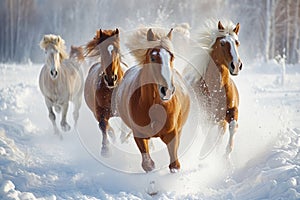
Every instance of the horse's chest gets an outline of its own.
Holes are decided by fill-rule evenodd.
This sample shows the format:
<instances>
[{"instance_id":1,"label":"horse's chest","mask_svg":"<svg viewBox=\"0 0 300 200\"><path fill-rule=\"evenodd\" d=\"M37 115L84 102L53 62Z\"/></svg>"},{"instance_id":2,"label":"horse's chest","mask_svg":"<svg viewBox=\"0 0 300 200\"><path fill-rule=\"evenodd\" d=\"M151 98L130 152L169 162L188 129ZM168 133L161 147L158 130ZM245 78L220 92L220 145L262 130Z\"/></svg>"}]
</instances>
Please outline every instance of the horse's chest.
<instances>
[{"instance_id":1,"label":"horse's chest","mask_svg":"<svg viewBox=\"0 0 300 200\"><path fill-rule=\"evenodd\" d=\"M101 88L97 88L96 92L95 93L96 103L97 101L98 106L103 107L110 107L111 104L112 90L107 89L109 88L102 87Z\"/></svg>"},{"instance_id":2,"label":"horse's chest","mask_svg":"<svg viewBox=\"0 0 300 200\"><path fill-rule=\"evenodd\" d=\"M68 92L66 85L61 84L61 85L54 83L53 84L49 84L45 87L47 87L46 92L45 91L47 97L53 102L58 103L56 104L60 104L64 102L65 102L66 98L68 100Z\"/></svg>"},{"instance_id":3,"label":"horse's chest","mask_svg":"<svg viewBox=\"0 0 300 200\"><path fill-rule=\"evenodd\" d=\"M176 124L176 120L178 117L178 113L172 111L174 110L170 108L173 106L173 102L171 101L167 103L162 103L161 101L155 102L156 101L151 102L147 102L137 101L132 100L130 105L131 109L131 117L136 125L140 127L144 127L143 129L145 132L152 133L155 135L159 135L162 132L168 132L174 128Z\"/></svg>"}]
</instances>

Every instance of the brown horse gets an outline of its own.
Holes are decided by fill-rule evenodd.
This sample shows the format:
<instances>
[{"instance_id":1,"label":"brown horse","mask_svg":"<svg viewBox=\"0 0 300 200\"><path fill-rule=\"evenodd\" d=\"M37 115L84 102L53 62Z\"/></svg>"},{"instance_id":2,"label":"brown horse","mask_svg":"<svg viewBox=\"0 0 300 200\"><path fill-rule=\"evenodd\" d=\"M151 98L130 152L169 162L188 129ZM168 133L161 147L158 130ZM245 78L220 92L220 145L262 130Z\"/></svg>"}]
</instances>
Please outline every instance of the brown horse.
<instances>
[{"instance_id":1,"label":"brown horse","mask_svg":"<svg viewBox=\"0 0 300 200\"><path fill-rule=\"evenodd\" d=\"M80 61L80 63L84 61L84 51L83 47L79 46L78 47L76 46L71 45L70 53L69 54L69 58L75 58L79 63Z\"/></svg>"},{"instance_id":2,"label":"brown horse","mask_svg":"<svg viewBox=\"0 0 300 200\"><path fill-rule=\"evenodd\" d=\"M129 38L127 46L131 51L133 55L140 64L132 67L127 70L122 81L115 92L115 97L117 112L124 122L132 129L135 141L142 155L142 167L146 172L151 171L156 167L149 153L149 147L148 142L151 137L159 137L167 146L170 158L170 163L169 167L171 172L176 172L180 167L177 154L182 128L188 117L190 102L189 96L181 77L173 67L174 56L173 47L170 38L171 38L172 30L166 35L162 30L157 30L155 34L151 29L140 29Z\"/></svg>"},{"instance_id":3,"label":"brown horse","mask_svg":"<svg viewBox=\"0 0 300 200\"><path fill-rule=\"evenodd\" d=\"M230 74L234 76L237 75L242 68L242 63L239 56L238 49L239 44L238 35L240 24L235 25L229 21L227 26L223 26L220 21L214 23L210 22L201 35L200 40L200 46L208 52L204 56L198 58L204 68L205 69L196 69L205 73L200 76L195 78L193 84L196 91L200 93L199 98L201 102L200 103L206 102L206 110L208 114L208 118L213 124L217 124L220 135L224 135L227 128L227 124L229 124L229 132L230 136L225 155L229 158L231 151L232 153L234 136L237 130L238 125L237 123L238 117L239 95L236 85L230 77ZM190 74L198 74L194 72L190 71Z\"/></svg>"},{"instance_id":4,"label":"brown horse","mask_svg":"<svg viewBox=\"0 0 300 200\"><path fill-rule=\"evenodd\" d=\"M85 100L89 108L93 113L95 117L99 124L98 124L103 136L102 143L101 155L105 157L110 156L109 142L107 136L108 133L111 133L113 137L114 135L113 129L109 125L108 121L113 115L111 107L111 99L114 88L119 84L123 76L123 71L121 68L121 61L119 41L119 30L101 30L101 29L96 32L96 37L87 44L85 49L87 57L99 57L100 61L92 66L89 71L85 84L84 93Z\"/></svg>"}]
</instances>

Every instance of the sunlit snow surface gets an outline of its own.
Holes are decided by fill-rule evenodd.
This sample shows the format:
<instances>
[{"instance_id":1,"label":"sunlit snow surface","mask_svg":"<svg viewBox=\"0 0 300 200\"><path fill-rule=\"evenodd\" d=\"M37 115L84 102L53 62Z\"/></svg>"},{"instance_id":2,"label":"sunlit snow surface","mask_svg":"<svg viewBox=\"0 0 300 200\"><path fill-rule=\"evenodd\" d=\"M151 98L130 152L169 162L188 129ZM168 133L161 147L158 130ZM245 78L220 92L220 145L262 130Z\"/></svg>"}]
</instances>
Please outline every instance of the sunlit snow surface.
<instances>
[{"instance_id":1,"label":"sunlit snow surface","mask_svg":"<svg viewBox=\"0 0 300 200\"><path fill-rule=\"evenodd\" d=\"M153 199L291 199L300 199L300 156L299 152L300 144L300 76L295 70L300 66L290 66L284 87L280 85L280 69L274 62L265 66L274 69L268 72L262 63L258 63L250 66L245 66L238 76L234 78L240 92L239 128L235 140L235 144L230 165L222 160L228 135L226 134L220 147L203 160L199 159L200 149L206 135L191 121L185 126L181 140L183 152L180 158L182 168L177 174L170 174L167 166L168 156L167 151L159 140L154 140L154 151L160 151L160 156L153 158L159 168L151 173L144 173L141 167L141 157L131 136L126 143L121 144L119 140L120 133L116 131L116 142L112 146L123 152L122 156L115 150L110 159L112 163L101 163L102 159L100 153L101 135L95 120L83 100L78 127L78 131L71 131L63 134L63 141L54 135L43 98L38 87L38 76L42 65L32 64L19 65L9 64L0 64L0 199ZM112 125L119 126L117 119L112 119ZM72 116L69 111L68 118L72 125ZM193 112L197 111L197 105L193 103ZM197 119L197 113L189 119ZM152 197L147 193L156 193Z\"/></svg>"}]
</instances>

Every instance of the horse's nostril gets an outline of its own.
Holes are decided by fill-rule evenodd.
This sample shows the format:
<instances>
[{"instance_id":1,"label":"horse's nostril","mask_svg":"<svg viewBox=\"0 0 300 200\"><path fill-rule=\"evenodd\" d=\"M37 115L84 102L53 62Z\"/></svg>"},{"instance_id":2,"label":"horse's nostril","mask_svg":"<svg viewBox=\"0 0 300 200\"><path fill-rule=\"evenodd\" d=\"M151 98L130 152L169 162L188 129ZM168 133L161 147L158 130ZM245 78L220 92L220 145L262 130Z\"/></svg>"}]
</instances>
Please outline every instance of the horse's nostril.
<instances>
[{"instance_id":1,"label":"horse's nostril","mask_svg":"<svg viewBox=\"0 0 300 200\"><path fill-rule=\"evenodd\" d=\"M112 81L116 81L118 77L116 73L115 76L114 74L112 79L114 80Z\"/></svg>"},{"instance_id":2,"label":"horse's nostril","mask_svg":"<svg viewBox=\"0 0 300 200\"><path fill-rule=\"evenodd\" d=\"M161 87L160 89L161 95L162 93L165 97L166 96L167 88L165 87Z\"/></svg>"},{"instance_id":3,"label":"horse's nostril","mask_svg":"<svg viewBox=\"0 0 300 200\"><path fill-rule=\"evenodd\" d=\"M57 76L57 71L56 70L52 71L54 70L50 70L50 72L51 76L55 76L53 77Z\"/></svg>"},{"instance_id":4,"label":"horse's nostril","mask_svg":"<svg viewBox=\"0 0 300 200\"><path fill-rule=\"evenodd\" d=\"M234 64L233 63L232 61L231 63L231 67L233 71L235 68Z\"/></svg>"},{"instance_id":5,"label":"horse's nostril","mask_svg":"<svg viewBox=\"0 0 300 200\"><path fill-rule=\"evenodd\" d=\"M242 69L242 62L239 68L241 71Z\"/></svg>"},{"instance_id":6,"label":"horse's nostril","mask_svg":"<svg viewBox=\"0 0 300 200\"><path fill-rule=\"evenodd\" d=\"M104 78L108 83L108 77L105 73Z\"/></svg>"}]
</instances>

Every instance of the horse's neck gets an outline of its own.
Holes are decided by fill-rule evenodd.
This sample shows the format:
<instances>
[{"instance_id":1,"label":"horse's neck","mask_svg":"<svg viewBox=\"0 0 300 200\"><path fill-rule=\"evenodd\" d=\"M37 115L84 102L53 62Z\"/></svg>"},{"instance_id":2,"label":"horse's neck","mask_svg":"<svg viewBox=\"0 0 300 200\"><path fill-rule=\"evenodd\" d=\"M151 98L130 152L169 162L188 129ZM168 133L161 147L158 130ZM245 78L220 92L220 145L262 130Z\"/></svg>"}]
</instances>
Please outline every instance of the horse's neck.
<instances>
[{"instance_id":1,"label":"horse's neck","mask_svg":"<svg viewBox=\"0 0 300 200\"><path fill-rule=\"evenodd\" d=\"M144 68L143 69L142 67L141 72L139 79L140 81L139 83L141 87L140 88L141 97L141 101L151 103L155 102L155 99L158 98L159 94L158 93L157 86L155 83L155 81L150 81L153 79L148 75L152 76L153 75L148 73L150 72Z\"/></svg>"},{"instance_id":2,"label":"horse's neck","mask_svg":"<svg viewBox=\"0 0 300 200\"><path fill-rule=\"evenodd\" d=\"M216 62L215 62L211 59L208 64L208 66L204 78L205 76L205 81L208 87L211 88L219 89L225 86L226 83L228 83L230 77L229 76L229 72L225 64L220 64Z\"/></svg>"}]
</instances>

